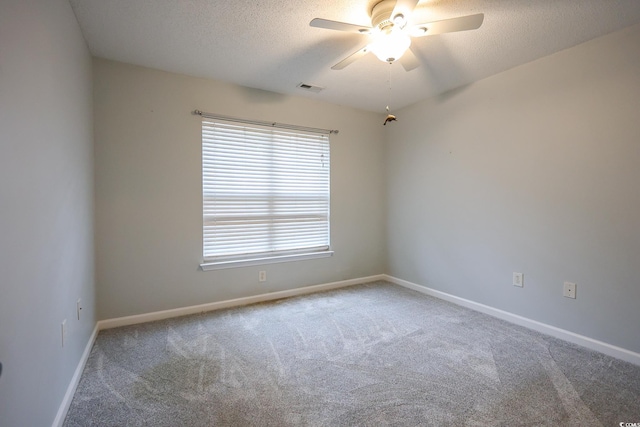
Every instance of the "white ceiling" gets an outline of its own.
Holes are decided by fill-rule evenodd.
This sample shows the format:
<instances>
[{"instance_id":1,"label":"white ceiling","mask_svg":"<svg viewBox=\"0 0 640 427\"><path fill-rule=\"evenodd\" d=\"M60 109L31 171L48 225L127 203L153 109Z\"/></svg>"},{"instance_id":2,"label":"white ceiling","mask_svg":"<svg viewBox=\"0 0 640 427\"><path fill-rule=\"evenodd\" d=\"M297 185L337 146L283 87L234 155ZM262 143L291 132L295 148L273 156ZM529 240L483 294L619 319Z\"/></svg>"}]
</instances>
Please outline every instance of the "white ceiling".
<instances>
[{"instance_id":1,"label":"white ceiling","mask_svg":"<svg viewBox=\"0 0 640 427\"><path fill-rule=\"evenodd\" d=\"M640 22L640 0L421 0L411 18L412 23L426 22L483 12L486 16L483 25L477 30L414 39L412 46L423 65L407 73L400 64L388 65L370 54L340 71L330 70L332 65L367 44L367 36L309 27L309 22L315 17L370 26L369 11L378 0L226 0L70 0L91 53L95 56L182 74L215 79L279 93L301 95L333 103L382 113L388 103L394 110L631 25ZM319 93L311 93L296 87L301 82L326 88ZM389 74L391 78L391 101L389 87Z\"/></svg>"}]
</instances>

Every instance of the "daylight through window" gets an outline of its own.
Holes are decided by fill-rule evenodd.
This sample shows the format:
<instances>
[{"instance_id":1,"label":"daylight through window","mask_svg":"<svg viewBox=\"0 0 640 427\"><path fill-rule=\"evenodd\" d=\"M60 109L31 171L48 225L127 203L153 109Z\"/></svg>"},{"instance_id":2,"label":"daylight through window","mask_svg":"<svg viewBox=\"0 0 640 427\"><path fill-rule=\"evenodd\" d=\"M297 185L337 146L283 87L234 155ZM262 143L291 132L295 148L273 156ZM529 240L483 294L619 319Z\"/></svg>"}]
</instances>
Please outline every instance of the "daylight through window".
<instances>
[{"instance_id":1,"label":"daylight through window","mask_svg":"<svg viewBox=\"0 0 640 427\"><path fill-rule=\"evenodd\" d=\"M330 160L328 135L203 119L202 124L203 208L203 269L281 261L329 255Z\"/></svg>"}]
</instances>

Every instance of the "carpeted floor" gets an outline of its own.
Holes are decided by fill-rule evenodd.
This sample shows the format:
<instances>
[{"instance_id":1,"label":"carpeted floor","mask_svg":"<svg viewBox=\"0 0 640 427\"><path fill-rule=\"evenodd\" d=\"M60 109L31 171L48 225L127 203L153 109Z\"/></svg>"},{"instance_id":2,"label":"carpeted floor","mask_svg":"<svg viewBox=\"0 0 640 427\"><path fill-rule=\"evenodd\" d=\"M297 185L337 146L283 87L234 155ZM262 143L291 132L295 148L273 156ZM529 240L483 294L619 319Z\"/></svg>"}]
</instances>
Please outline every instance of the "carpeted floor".
<instances>
[{"instance_id":1,"label":"carpeted floor","mask_svg":"<svg viewBox=\"0 0 640 427\"><path fill-rule=\"evenodd\" d=\"M215 426L463 426L612 426L640 421L640 367L384 282L377 282L307 296L102 331L97 338L66 419L64 426Z\"/></svg>"}]
</instances>

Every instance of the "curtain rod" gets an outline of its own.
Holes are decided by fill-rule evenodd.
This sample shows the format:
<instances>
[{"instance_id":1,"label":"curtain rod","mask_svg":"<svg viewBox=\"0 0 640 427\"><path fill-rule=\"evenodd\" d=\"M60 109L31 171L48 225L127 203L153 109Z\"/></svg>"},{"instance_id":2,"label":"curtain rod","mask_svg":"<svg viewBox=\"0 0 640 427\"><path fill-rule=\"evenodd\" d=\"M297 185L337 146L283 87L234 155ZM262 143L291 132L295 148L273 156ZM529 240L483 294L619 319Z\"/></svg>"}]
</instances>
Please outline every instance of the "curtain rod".
<instances>
[{"instance_id":1,"label":"curtain rod","mask_svg":"<svg viewBox=\"0 0 640 427\"><path fill-rule=\"evenodd\" d=\"M206 118L222 120L241 123L258 125L281 128L291 130L305 131L307 132L323 134L338 134L339 130L332 130L308 127L272 122L267 122L254 120L250 120L226 116L203 112L199 110L195 110L191 113Z\"/></svg>"}]
</instances>

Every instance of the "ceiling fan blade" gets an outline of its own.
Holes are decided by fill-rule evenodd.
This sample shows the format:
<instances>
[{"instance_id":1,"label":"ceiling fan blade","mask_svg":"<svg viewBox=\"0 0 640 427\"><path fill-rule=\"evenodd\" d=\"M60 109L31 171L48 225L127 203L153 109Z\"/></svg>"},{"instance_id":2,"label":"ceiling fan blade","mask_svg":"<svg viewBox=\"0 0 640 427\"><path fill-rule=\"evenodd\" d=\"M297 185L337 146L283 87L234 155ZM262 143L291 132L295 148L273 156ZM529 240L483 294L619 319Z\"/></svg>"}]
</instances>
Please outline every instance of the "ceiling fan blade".
<instances>
[{"instance_id":1,"label":"ceiling fan blade","mask_svg":"<svg viewBox=\"0 0 640 427\"><path fill-rule=\"evenodd\" d=\"M408 20L417 4L418 4L419 0L397 0L396 4L391 15L392 20L399 14L403 15L405 24Z\"/></svg>"},{"instance_id":2,"label":"ceiling fan blade","mask_svg":"<svg viewBox=\"0 0 640 427\"><path fill-rule=\"evenodd\" d=\"M367 26L363 26L335 21L318 18L314 18L310 23L310 26L320 28L354 33L361 34L369 34L372 32L373 28Z\"/></svg>"},{"instance_id":3,"label":"ceiling fan blade","mask_svg":"<svg viewBox=\"0 0 640 427\"><path fill-rule=\"evenodd\" d=\"M409 31L410 35L413 37L420 37L460 31L473 30L478 28L483 24L484 14L480 13L480 14L471 15L427 23L413 25Z\"/></svg>"},{"instance_id":4,"label":"ceiling fan blade","mask_svg":"<svg viewBox=\"0 0 640 427\"><path fill-rule=\"evenodd\" d=\"M400 58L399 61L403 67L407 72L413 70L421 65L420 61L410 47Z\"/></svg>"},{"instance_id":5,"label":"ceiling fan blade","mask_svg":"<svg viewBox=\"0 0 640 427\"><path fill-rule=\"evenodd\" d=\"M344 59L330 68L336 70L341 70L352 63L359 59L365 55L369 52L369 46L367 45Z\"/></svg>"}]
</instances>

